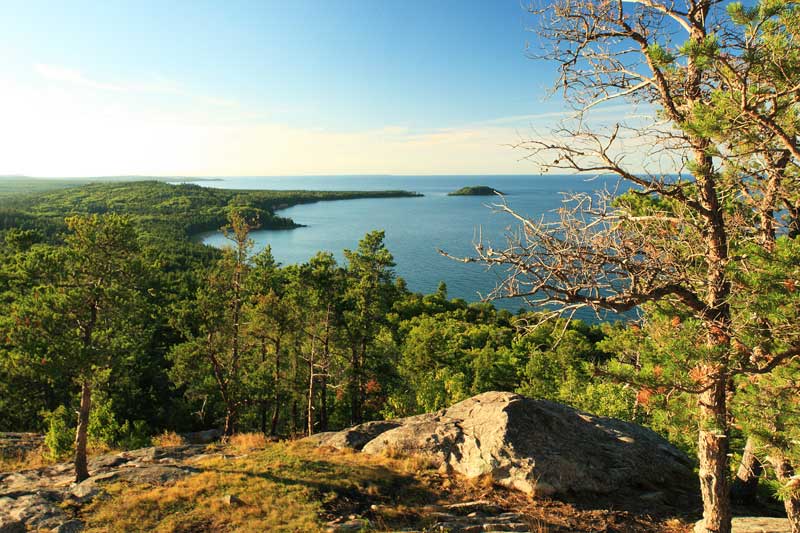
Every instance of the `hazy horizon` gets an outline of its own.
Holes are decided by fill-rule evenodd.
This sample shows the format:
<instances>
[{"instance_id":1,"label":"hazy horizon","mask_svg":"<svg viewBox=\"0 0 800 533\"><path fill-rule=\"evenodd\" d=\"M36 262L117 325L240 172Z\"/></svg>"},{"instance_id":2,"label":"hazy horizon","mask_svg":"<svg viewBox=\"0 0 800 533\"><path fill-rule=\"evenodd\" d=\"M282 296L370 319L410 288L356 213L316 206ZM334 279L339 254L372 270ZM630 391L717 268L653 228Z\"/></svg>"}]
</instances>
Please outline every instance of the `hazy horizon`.
<instances>
[{"instance_id":1,"label":"hazy horizon","mask_svg":"<svg viewBox=\"0 0 800 533\"><path fill-rule=\"evenodd\" d=\"M0 174L56 178L123 176L179 176L462 175L537 173L538 168L510 146L530 137L547 135L553 124L572 115L558 97L546 98L557 72L551 63L531 60L528 53L541 45L534 31L541 23L516 0L382 3L354 0L324 4L308 1L291 2L172 3L168 9L155 3L104 3L85 1L62 5L34 1L9 5L3 14L14 22L5 26L0 57L0 143L4 148ZM592 111L593 120L610 120L635 112L629 105L613 104Z\"/></svg>"}]
</instances>

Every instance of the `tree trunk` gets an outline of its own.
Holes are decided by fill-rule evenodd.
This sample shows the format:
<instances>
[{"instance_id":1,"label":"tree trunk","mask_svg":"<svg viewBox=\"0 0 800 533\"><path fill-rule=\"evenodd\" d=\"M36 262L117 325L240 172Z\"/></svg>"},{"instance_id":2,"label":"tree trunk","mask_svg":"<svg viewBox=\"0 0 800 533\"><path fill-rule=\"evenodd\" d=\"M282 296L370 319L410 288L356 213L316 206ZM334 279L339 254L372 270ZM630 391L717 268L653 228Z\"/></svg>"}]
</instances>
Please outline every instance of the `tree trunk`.
<instances>
[{"instance_id":1,"label":"tree trunk","mask_svg":"<svg viewBox=\"0 0 800 533\"><path fill-rule=\"evenodd\" d=\"M291 436L294 437L298 433L300 425L299 422L299 414L297 398L293 396L291 406Z\"/></svg>"},{"instance_id":2,"label":"tree trunk","mask_svg":"<svg viewBox=\"0 0 800 533\"><path fill-rule=\"evenodd\" d=\"M308 387L307 410L307 436L311 436L314 431L314 417L313 413L314 407L313 403L314 397L314 378L315 380L314 371L314 366L313 347L309 359L309 380Z\"/></svg>"},{"instance_id":3,"label":"tree trunk","mask_svg":"<svg viewBox=\"0 0 800 533\"><path fill-rule=\"evenodd\" d=\"M789 492L784 499L784 506L790 523L791 533L800 533L800 487L795 486L793 487L787 487ZM785 486L793 482L794 469L787 459L773 459L772 461L777 479Z\"/></svg>"},{"instance_id":4,"label":"tree trunk","mask_svg":"<svg viewBox=\"0 0 800 533\"><path fill-rule=\"evenodd\" d=\"M728 453L729 443L727 427L726 394L726 376L715 376L710 388L699 395L700 419L698 446L699 474L703 504L703 525L694 530L698 533L731 533L731 508L729 494L729 466Z\"/></svg>"},{"instance_id":5,"label":"tree trunk","mask_svg":"<svg viewBox=\"0 0 800 533\"><path fill-rule=\"evenodd\" d=\"M320 377L320 414L318 422L321 431L328 431L327 394L327 376L330 366L330 339L331 317L331 305L329 302L326 309L325 328L323 347L322 371Z\"/></svg>"},{"instance_id":6,"label":"tree trunk","mask_svg":"<svg viewBox=\"0 0 800 533\"><path fill-rule=\"evenodd\" d=\"M261 399L258 404L260 423L260 429L261 433L266 435L267 431L267 400ZM260 338L260 345L261 363L262 369L266 364L267 356L266 339Z\"/></svg>"},{"instance_id":7,"label":"tree trunk","mask_svg":"<svg viewBox=\"0 0 800 533\"><path fill-rule=\"evenodd\" d=\"M303 389L304 385L299 378L298 358L300 353L300 348L296 343L293 357L291 359L291 377L290 381L291 393L291 434L294 438L301 430L299 429L305 425L300 423L300 410L298 401L299 391Z\"/></svg>"},{"instance_id":8,"label":"tree trunk","mask_svg":"<svg viewBox=\"0 0 800 533\"><path fill-rule=\"evenodd\" d=\"M276 436L278 432L279 419L280 415L280 404L281 400L280 393L276 392L274 400L273 412L272 414L270 426L270 436Z\"/></svg>"},{"instance_id":9,"label":"tree trunk","mask_svg":"<svg viewBox=\"0 0 800 533\"><path fill-rule=\"evenodd\" d=\"M328 420L327 397L327 377L323 374L320 385L320 413L319 424L321 431L328 431Z\"/></svg>"},{"instance_id":10,"label":"tree trunk","mask_svg":"<svg viewBox=\"0 0 800 533\"><path fill-rule=\"evenodd\" d=\"M362 343L359 368L360 372L358 377L359 411L359 423L364 422L364 407L367 403L366 391L365 374L364 370L366 363L366 338Z\"/></svg>"},{"instance_id":11,"label":"tree trunk","mask_svg":"<svg viewBox=\"0 0 800 533\"><path fill-rule=\"evenodd\" d=\"M275 361L274 386L274 407L271 421L270 434L272 436L276 436L278 427L279 420L281 399L280 388L280 367L281 363L280 350L280 340L275 342Z\"/></svg>"},{"instance_id":12,"label":"tree trunk","mask_svg":"<svg viewBox=\"0 0 800 533\"><path fill-rule=\"evenodd\" d=\"M699 474L703 507L703 525L695 528L697 533L730 533L732 516L730 499L729 464L729 419L728 404L729 382L728 361L730 346L730 309L727 302L732 288L724 270L728 259L728 238L723 212L716 188L717 179L712 158L709 154L710 140L703 138L695 138L692 143L696 168L695 175L705 220L704 228L707 250L705 259L707 268L706 281L708 292L704 299L710 314L706 317L707 333L707 348L715 356L705 364L705 378L702 383L708 388L699 395L699 423L698 446ZM696 42L701 42L705 35L699 25L691 38ZM699 93L699 78L691 83L692 91Z\"/></svg>"},{"instance_id":13,"label":"tree trunk","mask_svg":"<svg viewBox=\"0 0 800 533\"><path fill-rule=\"evenodd\" d=\"M786 498L784 501L785 510L790 523L791 533L800 533L800 494L795 493L791 496Z\"/></svg>"},{"instance_id":14,"label":"tree trunk","mask_svg":"<svg viewBox=\"0 0 800 533\"><path fill-rule=\"evenodd\" d=\"M224 429L223 434L225 437L229 437L233 435L235 431L236 417L236 411L235 407L231 406L226 406L226 413Z\"/></svg>"},{"instance_id":15,"label":"tree trunk","mask_svg":"<svg viewBox=\"0 0 800 533\"><path fill-rule=\"evenodd\" d=\"M352 374L350 382L351 418L351 423L354 425L361 422L361 408L360 401L361 397L360 392L360 377L359 358L357 349L354 345L351 349L351 370Z\"/></svg>"},{"instance_id":16,"label":"tree trunk","mask_svg":"<svg viewBox=\"0 0 800 533\"><path fill-rule=\"evenodd\" d=\"M754 452L755 444L752 438L748 437L744 448L742 457L731 491L732 499L738 503L748 505L753 505L757 504L757 491L759 480L763 470L763 467L761 462Z\"/></svg>"},{"instance_id":17,"label":"tree trunk","mask_svg":"<svg viewBox=\"0 0 800 533\"><path fill-rule=\"evenodd\" d=\"M81 482L89 477L87 455L87 442L88 438L87 434L91 404L91 388L89 380L85 379L82 384L81 399L78 415L78 423L76 431L75 446L75 466L76 482Z\"/></svg>"}]
</instances>

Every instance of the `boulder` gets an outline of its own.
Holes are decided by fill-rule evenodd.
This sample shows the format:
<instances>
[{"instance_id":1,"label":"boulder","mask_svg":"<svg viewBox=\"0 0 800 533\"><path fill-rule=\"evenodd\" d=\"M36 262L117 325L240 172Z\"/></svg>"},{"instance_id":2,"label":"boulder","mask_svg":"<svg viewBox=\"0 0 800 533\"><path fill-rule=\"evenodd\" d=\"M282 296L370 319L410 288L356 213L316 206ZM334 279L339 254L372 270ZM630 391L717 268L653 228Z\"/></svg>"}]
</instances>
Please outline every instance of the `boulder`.
<instances>
[{"instance_id":1,"label":"boulder","mask_svg":"<svg viewBox=\"0 0 800 533\"><path fill-rule=\"evenodd\" d=\"M222 437L222 432L217 429L209 429L195 432L182 434L181 437L191 444L209 444L218 440Z\"/></svg>"},{"instance_id":2,"label":"boulder","mask_svg":"<svg viewBox=\"0 0 800 533\"><path fill-rule=\"evenodd\" d=\"M391 429L397 428L401 423L398 421L371 421L341 431L320 433L309 437L314 443L320 446L329 446L340 449L349 449L360 450L369 442L379 435Z\"/></svg>"},{"instance_id":3,"label":"boulder","mask_svg":"<svg viewBox=\"0 0 800 533\"><path fill-rule=\"evenodd\" d=\"M665 498L694 491L696 481L689 458L654 432L639 425L607 417L595 416L555 402L532 399L508 392L486 392L440 411L379 424L371 423L369 434L360 426L329 435L317 443L336 447L360 449L365 453L392 455L424 455L441 468L472 478L489 475L495 483L535 496L610 494L620 492L663 493ZM360 435L372 438L362 446Z\"/></svg>"}]
</instances>

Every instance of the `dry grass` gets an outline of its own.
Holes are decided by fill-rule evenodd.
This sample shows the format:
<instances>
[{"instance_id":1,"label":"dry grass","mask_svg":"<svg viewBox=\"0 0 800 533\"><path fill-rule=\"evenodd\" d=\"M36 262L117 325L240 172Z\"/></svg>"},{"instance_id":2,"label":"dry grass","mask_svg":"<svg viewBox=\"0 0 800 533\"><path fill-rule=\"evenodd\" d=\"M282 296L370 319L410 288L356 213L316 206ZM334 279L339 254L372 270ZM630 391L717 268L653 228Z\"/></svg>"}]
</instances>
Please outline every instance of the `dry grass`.
<instances>
[{"instance_id":1,"label":"dry grass","mask_svg":"<svg viewBox=\"0 0 800 533\"><path fill-rule=\"evenodd\" d=\"M398 458L399 467L402 472L413 474L417 474L438 469L439 465L439 461L434 457L428 455L421 454Z\"/></svg>"},{"instance_id":2,"label":"dry grass","mask_svg":"<svg viewBox=\"0 0 800 533\"><path fill-rule=\"evenodd\" d=\"M154 446L165 447L179 446L185 444L185 439L173 431L165 431L165 432L152 438L152 442Z\"/></svg>"},{"instance_id":3,"label":"dry grass","mask_svg":"<svg viewBox=\"0 0 800 533\"><path fill-rule=\"evenodd\" d=\"M43 445L39 447L31 450L21 450L15 453L0 454L0 472L10 472L42 467L56 462L47 456L47 450Z\"/></svg>"},{"instance_id":4,"label":"dry grass","mask_svg":"<svg viewBox=\"0 0 800 533\"><path fill-rule=\"evenodd\" d=\"M89 457L100 455L115 453L119 453L123 450L121 448L112 446L106 443L90 440L88 444L87 453ZM68 457L72 457L73 453L72 451Z\"/></svg>"},{"instance_id":5,"label":"dry grass","mask_svg":"<svg viewBox=\"0 0 800 533\"><path fill-rule=\"evenodd\" d=\"M389 459L396 459L406 457L401 448L394 446L388 443L384 448L382 452L383 456Z\"/></svg>"},{"instance_id":6,"label":"dry grass","mask_svg":"<svg viewBox=\"0 0 800 533\"><path fill-rule=\"evenodd\" d=\"M267 443L267 439L263 433L241 433L233 435L229 438L228 443L229 447L239 453L248 453L266 448Z\"/></svg>"},{"instance_id":7,"label":"dry grass","mask_svg":"<svg viewBox=\"0 0 800 533\"><path fill-rule=\"evenodd\" d=\"M164 533L287 532L317 532L326 530L325 522L337 517L356 515L368 518L378 531L413 527L419 529L433 524L425 509L429 505L488 499L499 507L524 513L529 530L539 533L562 533L574 531L616 531L620 533L674 533L688 528L686 521L676 520L663 522L625 512L605 510L581 510L570 504L549 500L532 500L521 493L493 487L489 476L473 482L428 469L436 463L427 458L373 456L325 447L317 448L302 442L265 443L258 437L243 435L217 450L220 454L192 463L197 473L163 486L118 484L106 485L110 497L98 499L78 512L90 533L151 531ZM232 456L225 452L232 448L252 450L247 455ZM227 505L225 495L237 497L243 503Z\"/></svg>"},{"instance_id":8,"label":"dry grass","mask_svg":"<svg viewBox=\"0 0 800 533\"><path fill-rule=\"evenodd\" d=\"M20 450L15 453L0 455L0 472L8 472L39 468L57 463L63 461L73 460L73 451L57 459L50 456L50 452L44 444L36 448L27 450ZM106 444L90 441L86 454L90 457L112 453L117 453L122 450L112 447Z\"/></svg>"},{"instance_id":9,"label":"dry grass","mask_svg":"<svg viewBox=\"0 0 800 533\"><path fill-rule=\"evenodd\" d=\"M89 532L113 531L118 532L149 531L175 533L179 532L272 531L311 532L324 530L323 521L334 516L367 512L372 504L427 502L437 496L412 477L403 473L400 465L383 458L351 453L323 453L304 444L272 443L264 449L236 459L212 458L194 465L201 472L165 486L131 486L119 483L108 487L111 498L98 500L82 511ZM225 495L233 495L245 502L240 505L226 505L223 500ZM259 439L243 438L239 446L257 444Z\"/></svg>"}]
</instances>

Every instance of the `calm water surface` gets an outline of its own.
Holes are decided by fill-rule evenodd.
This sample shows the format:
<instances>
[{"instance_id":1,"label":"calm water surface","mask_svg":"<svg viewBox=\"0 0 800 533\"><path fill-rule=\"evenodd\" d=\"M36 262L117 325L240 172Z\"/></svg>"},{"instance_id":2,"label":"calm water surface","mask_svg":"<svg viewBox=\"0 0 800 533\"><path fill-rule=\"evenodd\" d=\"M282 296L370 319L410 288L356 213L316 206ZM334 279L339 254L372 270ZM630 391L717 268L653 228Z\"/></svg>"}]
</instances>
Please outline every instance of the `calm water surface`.
<instances>
[{"instance_id":1,"label":"calm water surface","mask_svg":"<svg viewBox=\"0 0 800 533\"><path fill-rule=\"evenodd\" d=\"M239 189L372 190L402 189L423 193L424 197L332 201L300 205L280 211L280 215L288 217L307 227L289 230L262 230L251 233L258 250L269 244L277 260L284 264L303 263L320 250L333 252L339 261L343 261L342 249L353 249L366 232L379 228L386 232L386 245L395 258L397 274L406 280L411 290L426 293L435 291L440 281L445 281L450 296L476 302L493 289L502 273L473 264L463 264L441 256L436 249L441 249L457 256L470 256L477 238L482 234L484 242L498 248L505 243L505 235L519 226L508 215L494 213L489 204L499 201L493 197L451 197L446 194L463 186L487 185L503 192L509 205L519 213L536 219L551 215L561 204L564 192L592 191L616 186L616 179L602 178L591 180L575 176L533 176L375 176L231 178L196 183L205 186ZM220 233L203 234L203 242L215 246L229 244ZM525 304L518 300L499 300L494 305L515 311Z\"/></svg>"}]
</instances>

